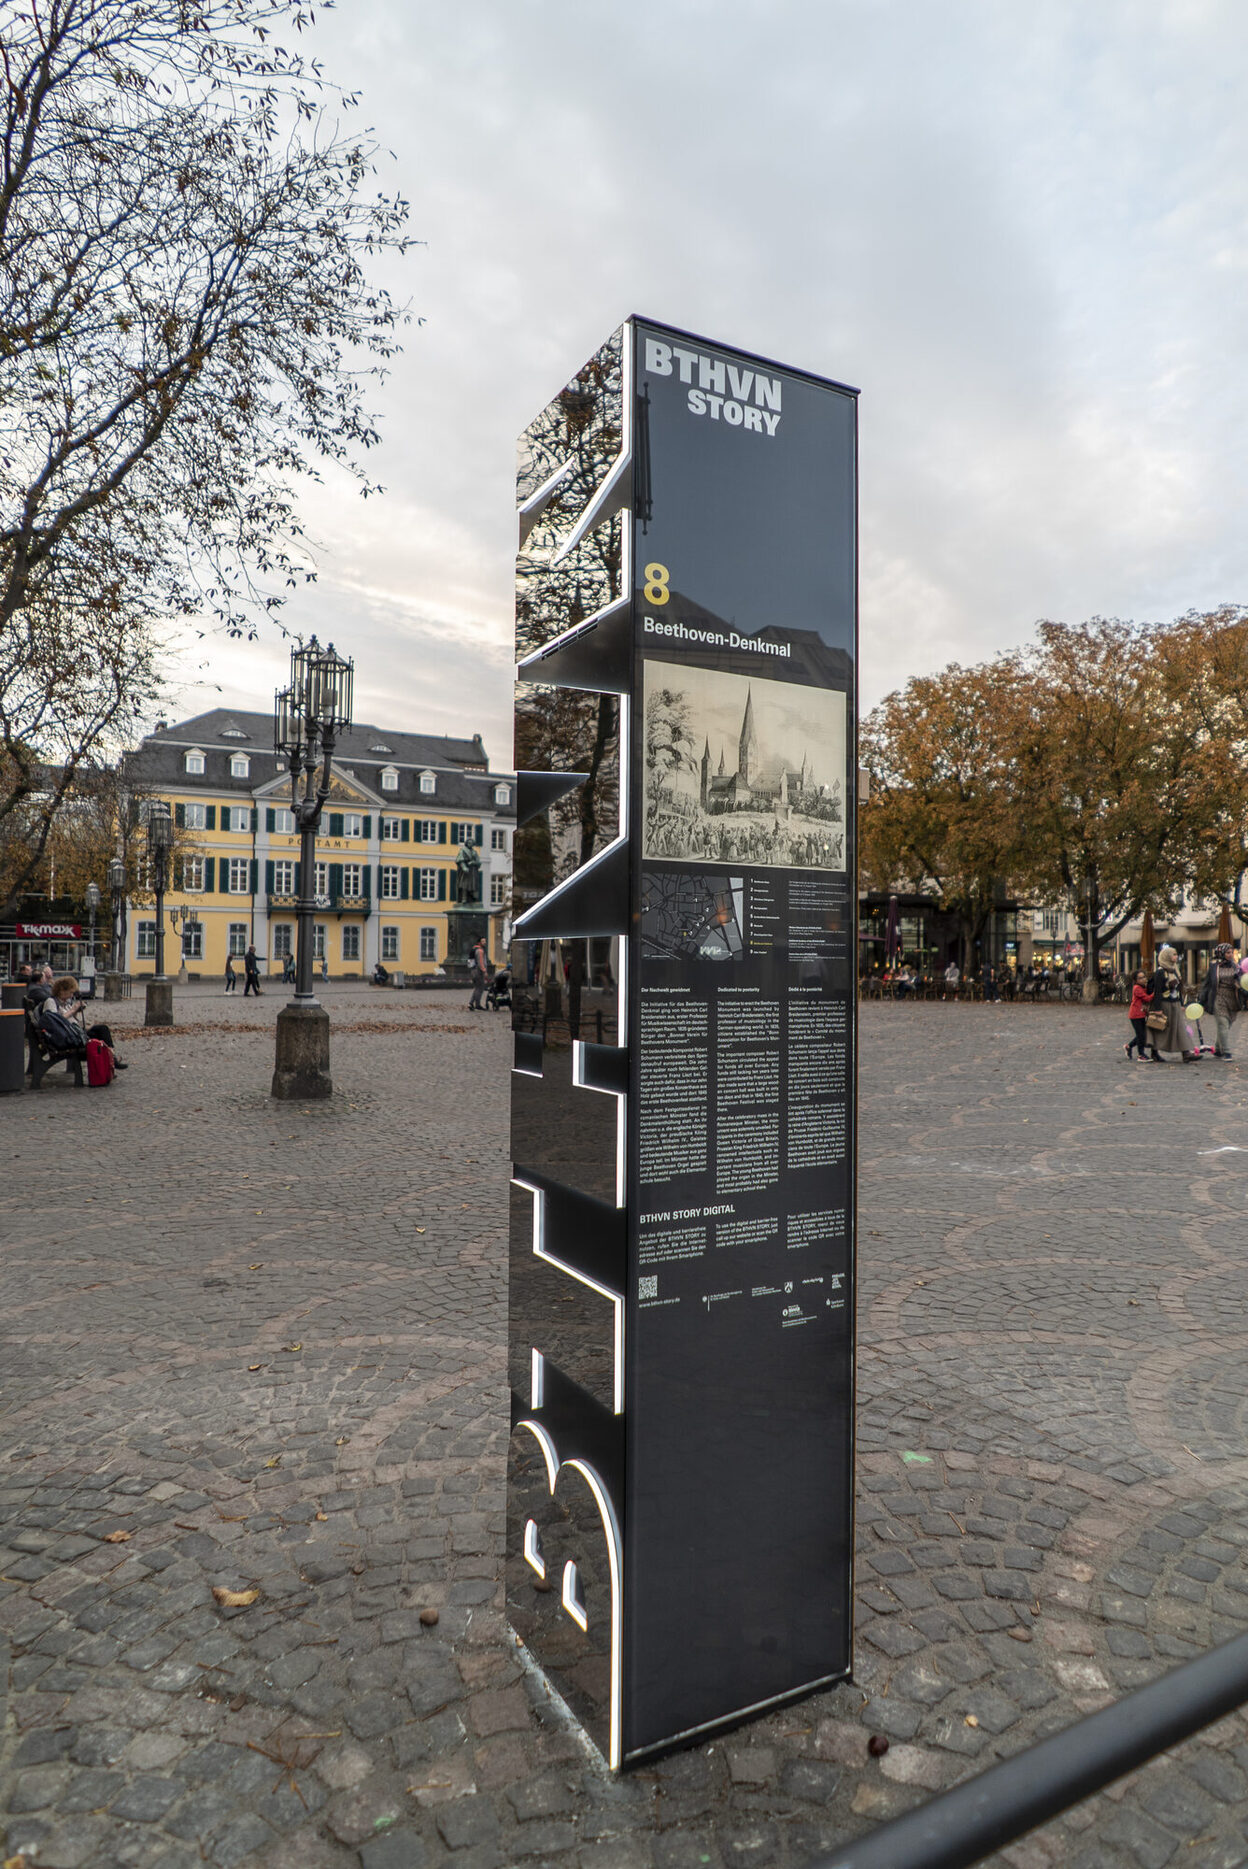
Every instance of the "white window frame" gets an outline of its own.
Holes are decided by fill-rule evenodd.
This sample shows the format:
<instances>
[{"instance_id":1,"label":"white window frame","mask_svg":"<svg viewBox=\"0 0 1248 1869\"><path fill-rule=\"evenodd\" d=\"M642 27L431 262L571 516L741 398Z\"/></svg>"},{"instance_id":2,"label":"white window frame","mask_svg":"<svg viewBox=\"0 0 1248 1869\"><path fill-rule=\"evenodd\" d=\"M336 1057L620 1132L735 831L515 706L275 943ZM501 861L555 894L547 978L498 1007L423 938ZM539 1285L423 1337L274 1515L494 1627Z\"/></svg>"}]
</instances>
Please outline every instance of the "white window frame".
<instances>
[{"instance_id":1,"label":"white window frame","mask_svg":"<svg viewBox=\"0 0 1248 1869\"><path fill-rule=\"evenodd\" d=\"M230 922L228 926L228 934L227 938L229 954L236 958L245 956L248 940L248 924L244 922Z\"/></svg>"},{"instance_id":2,"label":"white window frame","mask_svg":"<svg viewBox=\"0 0 1248 1869\"><path fill-rule=\"evenodd\" d=\"M380 957L382 961L398 961L400 951L400 930L398 925L383 925L381 929L381 953Z\"/></svg>"},{"instance_id":3,"label":"white window frame","mask_svg":"<svg viewBox=\"0 0 1248 1869\"><path fill-rule=\"evenodd\" d=\"M223 859L226 871L224 887L224 892L233 895L245 895L250 893L250 861L246 856ZM236 886L236 876L241 876L241 883Z\"/></svg>"},{"instance_id":4,"label":"white window frame","mask_svg":"<svg viewBox=\"0 0 1248 1869\"><path fill-rule=\"evenodd\" d=\"M184 828L192 830L202 830L206 828L206 806L202 803L192 802L186 804L183 809L184 821Z\"/></svg>"},{"instance_id":5,"label":"white window frame","mask_svg":"<svg viewBox=\"0 0 1248 1869\"><path fill-rule=\"evenodd\" d=\"M156 921L141 920L136 923L136 942L135 951L137 959L154 959L156 952Z\"/></svg>"},{"instance_id":6,"label":"white window frame","mask_svg":"<svg viewBox=\"0 0 1248 1869\"><path fill-rule=\"evenodd\" d=\"M249 776L250 763L249 756L241 753L231 753L230 758L230 777L245 778Z\"/></svg>"},{"instance_id":7,"label":"white window frame","mask_svg":"<svg viewBox=\"0 0 1248 1869\"><path fill-rule=\"evenodd\" d=\"M188 775L201 776L205 773L205 754L196 748L187 752L184 758L184 770Z\"/></svg>"},{"instance_id":8,"label":"white window frame","mask_svg":"<svg viewBox=\"0 0 1248 1869\"><path fill-rule=\"evenodd\" d=\"M502 875L492 875L490 881L490 901L491 907L502 907L505 901L506 887L506 878Z\"/></svg>"},{"instance_id":9,"label":"white window frame","mask_svg":"<svg viewBox=\"0 0 1248 1869\"><path fill-rule=\"evenodd\" d=\"M358 838L363 836L363 814L353 812L349 813L343 813L343 833L344 837Z\"/></svg>"},{"instance_id":10,"label":"white window frame","mask_svg":"<svg viewBox=\"0 0 1248 1869\"><path fill-rule=\"evenodd\" d=\"M493 851L506 853L507 848L507 834L505 829L500 827L492 827L491 832L491 847Z\"/></svg>"},{"instance_id":11,"label":"white window frame","mask_svg":"<svg viewBox=\"0 0 1248 1869\"><path fill-rule=\"evenodd\" d=\"M318 964L325 959L327 950L327 924L316 922L313 929L313 958Z\"/></svg>"},{"instance_id":12,"label":"white window frame","mask_svg":"<svg viewBox=\"0 0 1248 1869\"><path fill-rule=\"evenodd\" d=\"M251 807L247 806L230 805L222 808L228 818L228 822L223 828L236 833L249 833L251 828Z\"/></svg>"},{"instance_id":13,"label":"white window frame","mask_svg":"<svg viewBox=\"0 0 1248 1869\"><path fill-rule=\"evenodd\" d=\"M436 926L422 926L420 930L420 960L425 961L436 961L438 957L438 930Z\"/></svg>"},{"instance_id":14,"label":"white window frame","mask_svg":"<svg viewBox=\"0 0 1248 1869\"><path fill-rule=\"evenodd\" d=\"M418 832L416 841L433 845L438 843L437 831L440 820L423 820L417 820Z\"/></svg>"},{"instance_id":15,"label":"white window frame","mask_svg":"<svg viewBox=\"0 0 1248 1869\"><path fill-rule=\"evenodd\" d=\"M348 863L343 865L342 876L342 893L345 897L358 898L362 896L362 866L357 863Z\"/></svg>"},{"instance_id":16,"label":"white window frame","mask_svg":"<svg viewBox=\"0 0 1248 1869\"><path fill-rule=\"evenodd\" d=\"M182 859L182 892L193 893L203 892L205 885L205 860L202 856L184 855Z\"/></svg>"},{"instance_id":17,"label":"white window frame","mask_svg":"<svg viewBox=\"0 0 1248 1869\"><path fill-rule=\"evenodd\" d=\"M398 865L381 865L380 870L380 898L388 901L400 899L400 871Z\"/></svg>"},{"instance_id":18,"label":"white window frame","mask_svg":"<svg viewBox=\"0 0 1248 1869\"><path fill-rule=\"evenodd\" d=\"M270 925L274 958L283 960L293 952L293 924L283 922Z\"/></svg>"},{"instance_id":19,"label":"white window frame","mask_svg":"<svg viewBox=\"0 0 1248 1869\"><path fill-rule=\"evenodd\" d=\"M342 958L344 962L358 962L360 958L360 927L353 924L342 927Z\"/></svg>"},{"instance_id":20,"label":"white window frame","mask_svg":"<svg viewBox=\"0 0 1248 1869\"><path fill-rule=\"evenodd\" d=\"M277 859L274 863L274 895L292 896L295 892L295 863L293 859Z\"/></svg>"},{"instance_id":21,"label":"white window frame","mask_svg":"<svg viewBox=\"0 0 1248 1869\"><path fill-rule=\"evenodd\" d=\"M506 784L500 784L495 787L495 801L498 805L505 806L509 805L511 801L511 787Z\"/></svg>"},{"instance_id":22,"label":"white window frame","mask_svg":"<svg viewBox=\"0 0 1248 1869\"><path fill-rule=\"evenodd\" d=\"M399 785L399 775L397 769L388 766L380 774L380 789L388 792L397 792Z\"/></svg>"},{"instance_id":23,"label":"white window frame","mask_svg":"<svg viewBox=\"0 0 1248 1869\"><path fill-rule=\"evenodd\" d=\"M329 895L329 866L327 861L316 861L314 865L314 884L313 893L315 897L324 897Z\"/></svg>"},{"instance_id":24,"label":"white window frame","mask_svg":"<svg viewBox=\"0 0 1248 1869\"><path fill-rule=\"evenodd\" d=\"M381 841L401 841L401 819L396 816L382 816L381 821Z\"/></svg>"},{"instance_id":25,"label":"white window frame","mask_svg":"<svg viewBox=\"0 0 1248 1869\"><path fill-rule=\"evenodd\" d=\"M422 772L419 781L419 790L422 795L436 795L436 775L431 772Z\"/></svg>"},{"instance_id":26,"label":"white window frame","mask_svg":"<svg viewBox=\"0 0 1248 1869\"><path fill-rule=\"evenodd\" d=\"M182 953L184 958L202 960L203 956L203 924L199 919L182 924Z\"/></svg>"},{"instance_id":27,"label":"white window frame","mask_svg":"<svg viewBox=\"0 0 1248 1869\"><path fill-rule=\"evenodd\" d=\"M281 807L274 807L274 832L286 835L294 834L296 827L293 810Z\"/></svg>"},{"instance_id":28,"label":"white window frame","mask_svg":"<svg viewBox=\"0 0 1248 1869\"><path fill-rule=\"evenodd\" d=\"M438 869L431 867L422 867L417 871L418 881L418 899L422 901L434 901L438 900L437 887Z\"/></svg>"}]
</instances>

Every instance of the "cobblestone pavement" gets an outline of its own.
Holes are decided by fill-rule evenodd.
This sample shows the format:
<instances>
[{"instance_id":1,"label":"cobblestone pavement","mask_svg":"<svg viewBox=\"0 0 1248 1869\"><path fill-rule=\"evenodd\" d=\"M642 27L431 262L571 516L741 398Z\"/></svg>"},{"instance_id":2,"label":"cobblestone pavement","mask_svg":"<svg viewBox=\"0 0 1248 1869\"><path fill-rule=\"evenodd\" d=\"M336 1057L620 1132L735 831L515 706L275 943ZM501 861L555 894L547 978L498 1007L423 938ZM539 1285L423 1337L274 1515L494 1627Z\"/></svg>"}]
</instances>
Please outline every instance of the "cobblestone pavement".
<instances>
[{"instance_id":1,"label":"cobblestone pavement","mask_svg":"<svg viewBox=\"0 0 1248 1869\"><path fill-rule=\"evenodd\" d=\"M566 1869L798 1869L816 1853L1031 1742L1248 1624L1248 1087L1239 1065L1127 1066L1120 1014L1071 1007L868 1006L863 1017L857 1680L650 1769L612 1782L544 1694L504 1629L499 1592L505 1438L503 1232L507 1031L460 999L330 986L337 1093L330 1105L273 1107L266 1096L279 991L229 1002L206 986L178 989L175 1031L128 1036L129 1069L105 1096L74 1091L58 1070L39 1094L0 1101L4 1451L0 1458L0 1632L7 1646L0 1780L8 1854L45 1869L256 1865L258 1869L486 1869L510 1863ZM1007 1853L1013 1869L1225 1868L1248 1861L1248 1728L1238 1715Z\"/></svg>"}]
</instances>

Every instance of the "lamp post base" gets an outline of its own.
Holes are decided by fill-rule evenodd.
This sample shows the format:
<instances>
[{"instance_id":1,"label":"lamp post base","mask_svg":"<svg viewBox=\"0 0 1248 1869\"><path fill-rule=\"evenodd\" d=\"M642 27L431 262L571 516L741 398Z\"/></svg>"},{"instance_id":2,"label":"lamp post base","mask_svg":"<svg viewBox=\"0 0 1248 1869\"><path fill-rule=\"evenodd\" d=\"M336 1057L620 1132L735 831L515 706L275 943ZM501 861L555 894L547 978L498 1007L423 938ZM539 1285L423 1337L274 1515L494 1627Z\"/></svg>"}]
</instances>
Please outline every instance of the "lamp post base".
<instances>
[{"instance_id":1,"label":"lamp post base","mask_svg":"<svg viewBox=\"0 0 1248 1869\"><path fill-rule=\"evenodd\" d=\"M173 980L159 976L148 980L146 987L144 1026L170 1026L174 1023L173 1004Z\"/></svg>"},{"instance_id":2,"label":"lamp post base","mask_svg":"<svg viewBox=\"0 0 1248 1869\"><path fill-rule=\"evenodd\" d=\"M109 971L102 976L103 985L102 996L104 1001L108 1003L121 1001L124 996L125 977L121 972Z\"/></svg>"},{"instance_id":3,"label":"lamp post base","mask_svg":"<svg viewBox=\"0 0 1248 1869\"><path fill-rule=\"evenodd\" d=\"M278 1013L276 1025L276 1053L271 1095L276 1100L300 1100L323 1099L331 1097L333 1088L329 1070L329 1016L321 1006L290 1003Z\"/></svg>"}]
</instances>

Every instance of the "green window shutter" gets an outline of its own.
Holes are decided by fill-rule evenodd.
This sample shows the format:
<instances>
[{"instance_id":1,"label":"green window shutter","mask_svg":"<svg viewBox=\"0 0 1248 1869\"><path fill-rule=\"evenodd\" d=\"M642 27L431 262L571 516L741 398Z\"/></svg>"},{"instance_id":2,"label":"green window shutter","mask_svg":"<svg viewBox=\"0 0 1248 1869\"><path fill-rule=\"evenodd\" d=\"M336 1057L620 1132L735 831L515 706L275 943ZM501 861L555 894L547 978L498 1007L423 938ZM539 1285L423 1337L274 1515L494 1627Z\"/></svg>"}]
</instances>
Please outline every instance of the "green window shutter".
<instances>
[{"instance_id":1,"label":"green window shutter","mask_svg":"<svg viewBox=\"0 0 1248 1869\"><path fill-rule=\"evenodd\" d=\"M408 842L410 835L410 821L404 818L401 822L401 841Z\"/></svg>"},{"instance_id":2,"label":"green window shutter","mask_svg":"<svg viewBox=\"0 0 1248 1869\"><path fill-rule=\"evenodd\" d=\"M479 824L475 826L475 832L474 836L476 846L481 847L483 843L483 826Z\"/></svg>"},{"instance_id":3,"label":"green window shutter","mask_svg":"<svg viewBox=\"0 0 1248 1869\"><path fill-rule=\"evenodd\" d=\"M447 826L446 821L438 821L438 830L437 841L441 844L447 843Z\"/></svg>"},{"instance_id":4,"label":"green window shutter","mask_svg":"<svg viewBox=\"0 0 1248 1869\"><path fill-rule=\"evenodd\" d=\"M185 805L181 803L175 804L175 824L177 828L185 828Z\"/></svg>"},{"instance_id":5,"label":"green window shutter","mask_svg":"<svg viewBox=\"0 0 1248 1869\"><path fill-rule=\"evenodd\" d=\"M249 866L250 874L249 878L250 892L253 896L257 893L258 887L258 861L251 858Z\"/></svg>"},{"instance_id":6,"label":"green window shutter","mask_svg":"<svg viewBox=\"0 0 1248 1869\"><path fill-rule=\"evenodd\" d=\"M372 833L372 820L371 815L365 815L363 819L363 837L370 840Z\"/></svg>"},{"instance_id":7,"label":"green window shutter","mask_svg":"<svg viewBox=\"0 0 1248 1869\"><path fill-rule=\"evenodd\" d=\"M302 867L301 862L297 860L294 865L294 883L295 893L297 897L302 894Z\"/></svg>"},{"instance_id":8,"label":"green window shutter","mask_svg":"<svg viewBox=\"0 0 1248 1869\"><path fill-rule=\"evenodd\" d=\"M329 836L334 837L343 837L343 813L331 813L329 819Z\"/></svg>"},{"instance_id":9,"label":"green window shutter","mask_svg":"<svg viewBox=\"0 0 1248 1869\"><path fill-rule=\"evenodd\" d=\"M366 901L371 899L371 882L372 870L371 865L365 864L362 867L363 894Z\"/></svg>"},{"instance_id":10,"label":"green window shutter","mask_svg":"<svg viewBox=\"0 0 1248 1869\"><path fill-rule=\"evenodd\" d=\"M265 867L265 891L266 895L272 895L274 892L274 862L271 860L266 860Z\"/></svg>"},{"instance_id":11,"label":"green window shutter","mask_svg":"<svg viewBox=\"0 0 1248 1869\"><path fill-rule=\"evenodd\" d=\"M405 866L400 869L400 899L409 899L409 869Z\"/></svg>"},{"instance_id":12,"label":"green window shutter","mask_svg":"<svg viewBox=\"0 0 1248 1869\"><path fill-rule=\"evenodd\" d=\"M215 830L216 826L216 809L215 805L208 805L206 809L206 828L209 830Z\"/></svg>"},{"instance_id":13,"label":"green window shutter","mask_svg":"<svg viewBox=\"0 0 1248 1869\"><path fill-rule=\"evenodd\" d=\"M270 834L275 832L275 820L276 814L274 808L266 808L266 831Z\"/></svg>"},{"instance_id":14,"label":"green window shutter","mask_svg":"<svg viewBox=\"0 0 1248 1869\"><path fill-rule=\"evenodd\" d=\"M328 889L331 899L341 896L342 890L343 867L341 863L330 863L328 867Z\"/></svg>"},{"instance_id":15,"label":"green window shutter","mask_svg":"<svg viewBox=\"0 0 1248 1869\"><path fill-rule=\"evenodd\" d=\"M259 813L257 807L252 807L250 814L250 828L253 833L257 832Z\"/></svg>"},{"instance_id":16,"label":"green window shutter","mask_svg":"<svg viewBox=\"0 0 1248 1869\"><path fill-rule=\"evenodd\" d=\"M215 892L215 861L214 857L208 857L205 862L205 893L211 894Z\"/></svg>"},{"instance_id":17,"label":"green window shutter","mask_svg":"<svg viewBox=\"0 0 1248 1869\"><path fill-rule=\"evenodd\" d=\"M439 869L438 874L438 883L437 900L444 901L447 899L447 872L443 869Z\"/></svg>"}]
</instances>

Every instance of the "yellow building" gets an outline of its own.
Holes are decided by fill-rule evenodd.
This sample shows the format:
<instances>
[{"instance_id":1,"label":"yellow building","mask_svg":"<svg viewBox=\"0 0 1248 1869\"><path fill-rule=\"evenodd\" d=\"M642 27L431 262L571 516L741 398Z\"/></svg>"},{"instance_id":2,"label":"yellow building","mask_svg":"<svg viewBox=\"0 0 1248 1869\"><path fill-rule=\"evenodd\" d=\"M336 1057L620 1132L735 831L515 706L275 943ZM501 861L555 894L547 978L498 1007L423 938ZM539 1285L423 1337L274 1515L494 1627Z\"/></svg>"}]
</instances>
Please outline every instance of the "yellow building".
<instances>
[{"instance_id":1,"label":"yellow building","mask_svg":"<svg viewBox=\"0 0 1248 1869\"><path fill-rule=\"evenodd\" d=\"M512 775L490 773L482 739L460 740L355 726L339 741L332 767L332 784L317 836L314 933L317 970L342 978L367 976L379 960L390 972L435 974L449 961L467 960L474 939L484 933L492 960L502 961L508 940L516 790ZM296 944L296 911L301 879L289 775L272 750L272 722L268 715L215 710L174 725L162 722L124 762L140 795L167 800L178 828L178 849L166 901L166 971L175 972L181 957L190 975L223 976L227 953L238 963L253 944L266 974L279 973ZM135 974L152 973L155 966L155 915L150 906L129 907L126 966ZM457 864L480 867L480 900L474 907L457 903ZM168 911L185 907L193 912L177 937Z\"/></svg>"}]
</instances>

